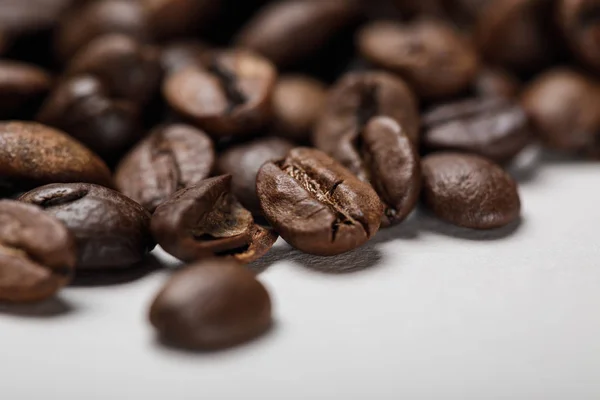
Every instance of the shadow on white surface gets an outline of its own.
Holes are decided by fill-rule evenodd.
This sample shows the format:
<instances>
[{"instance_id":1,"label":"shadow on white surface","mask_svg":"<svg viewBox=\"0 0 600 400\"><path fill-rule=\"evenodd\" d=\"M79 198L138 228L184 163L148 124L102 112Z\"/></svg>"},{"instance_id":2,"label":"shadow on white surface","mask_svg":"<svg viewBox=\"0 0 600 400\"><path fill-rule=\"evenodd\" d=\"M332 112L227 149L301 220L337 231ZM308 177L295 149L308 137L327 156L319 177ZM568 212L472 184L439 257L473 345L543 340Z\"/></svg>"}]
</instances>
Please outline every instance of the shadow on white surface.
<instances>
[{"instance_id":1,"label":"shadow on white surface","mask_svg":"<svg viewBox=\"0 0 600 400\"><path fill-rule=\"evenodd\" d=\"M127 284L138 280L148 275L167 267L168 266L151 253L141 262L133 267L120 270L98 270L78 271L73 281L70 286L77 287L109 286Z\"/></svg>"},{"instance_id":2,"label":"shadow on white surface","mask_svg":"<svg viewBox=\"0 0 600 400\"><path fill-rule=\"evenodd\" d=\"M39 318L54 318L64 316L75 313L77 310L71 303L60 297L56 297L42 302L27 304L16 304L0 303L0 314L18 317Z\"/></svg>"}]
</instances>

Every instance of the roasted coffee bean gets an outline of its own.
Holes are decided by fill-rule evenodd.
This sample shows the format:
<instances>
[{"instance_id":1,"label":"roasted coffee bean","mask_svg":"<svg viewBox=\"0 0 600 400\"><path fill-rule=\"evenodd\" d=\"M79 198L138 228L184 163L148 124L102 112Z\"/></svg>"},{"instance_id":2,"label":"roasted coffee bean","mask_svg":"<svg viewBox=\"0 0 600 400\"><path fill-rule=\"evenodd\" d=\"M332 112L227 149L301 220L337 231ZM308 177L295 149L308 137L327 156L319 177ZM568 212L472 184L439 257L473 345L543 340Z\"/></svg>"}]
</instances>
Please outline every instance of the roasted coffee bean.
<instances>
[{"instance_id":1,"label":"roasted coffee bean","mask_svg":"<svg viewBox=\"0 0 600 400\"><path fill-rule=\"evenodd\" d=\"M68 61L75 53L97 37L107 34L116 33L125 34L143 41L149 36L147 20L142 6L138 1L124 0L98 0L96 1L89 1L71 9L61 20L55 36L55 45L59 58L64 62Z\"/></svg>"},{"instance_id":2,"label":"roasted coffee bean","mask_svg":"<svg viewBox=\"0 0 600 400\"><path fill-rule=\"evenodd\" d=\"M387 116L396 120L402 127L413 143L418 144L420 124L417 101L414 95L405 83L400 79L388 73L368 71L370 72L355 72L344 75L331 89L314 133L313 141L317 147L327 152L334 151L329 146L337 141L341 141L345 135L357 137L358 133L370 119L376 116Z\"/></svg>"},{"instance_id":3,"label":"roasted coffee bean","mask_svg":"<svg viewBox=\"0 0 600 400\"><path fill-rule=\"evenodd\" d=\"M339 163L319 150L307 148L295 148L283 160L265 163L257 175L257 191L262 209L267 220L288 243L300 250L310 254L326 256L339 254L361 246L378 231L383 212L382 202L369 184L361 181Z\"/></svg>"},{"instance_id":4,"label":"roasted coffee bean","mask_svg":"<svg viewBox=\"0 0 600 400\"><path fill-rule=\"evenodd\" d=\"M89 74L98 76L106 85L112 95L141 104L147 103L157 92L161 77L161 69L158 49L152 46L142 44L129 36L119 34L103 35L95 39L77 53L68 66L68 75Z\"/></svg>"},{"instance_id":5,"label":"roasted coffee bean","mask_svg":"<svg viewBox=\"0 0 600 400\"><path fill-rule=\"evenodd\" d=\"M258 197L256 193L256 180L257 174L260 168L265 162L281 159L294 147L294 144L284 139L278 138L258 138L251 142L235 146L228 149L219 156L217 166L219 173L224 174L230 174L232 177L232 192L245 208L249 209L253 214L258 215L262 213Z\"/></svg>"},{"instance_id":6,"label":"roasted coffee bean","mask_svg":"<svg viewBox=\"0 0 600 400\"><path fill-rule=\"evenodd\" d=\"M473 84L472 90L477 97L500 97L510 99L515 98L518 94L521 88L521 85L518 79L506 71L501 69L488 67L480 69L480 70Z\"/></svg>"},{"instance_id":7,"label":"roasted coffee bean","mask_svg":"<svg viewBox=\"0 0 600 400\"><path fill-rule=\"evenodd\" d=\"M77 269L122 269L141 261L145 254L152 250L154 245L150 232L150 214L144 208L127 197L113 190L98 185L79 183L53 184L40 187L22 195L19 200L40 206L49 214L61 220L74 235L78 249Z\"/></svg>"},{"instance_id":8,"label":"roasted coffee bean","mask_svg":"<svg viewBox=\"0 0 600 400\"><path fill-rule=\"evenodd\" d=\"M156 38L162 39L180 36L187 34L193 34L201 26L212 18L220 5L221 0L139 0L144 9L152 35Z\"/></svg>"},{"instance_id":9,"label":"roasted coffee bean","mask_svg":"<svg viewBox=\"0 0 600 400\"><path fill-rule=\"evenodd\" d=\"M440 105L433 108L424 114L423 119L424 127L422 141L425 148L432 151L445 150L451 150L475 153L499 162L509 161L528 145L532 142L533 136L526 113L519 104L513 101L499 97L490 97L486 98L473 98Z\"/></svg>"},{"instance_id":10,"label":"roasted coffee bean","mask_svg":"<svg viewBox=\"0 0 600 400\"><path fill-rule=\"evenodd\" d=\"M172 345L194 349L214 349L236 345L251 339L265 332L271 326L271 300L265 287L255 278L254 274L233 260L219 260L211 259L193 264L174 274L157 296L151 306L149 318L162 340Z\"/></svg>"},{"instance_id":11,"label":"roasted coffee bean","mask_svg":"<svg viewBox=\"0 0 600 400\"><path fill-rule=\"evenodd\" d=\"M466 39L465 39L449 25L441 22L427 21L418 21L406 25L390 22L373 22L362 29L358 36L358 45L361 55L373 63L398 74L407 79L419 95L428 98L436 98L454 95L466 89L476 76L479 65L477 54Z\"/></svg>"},{"instance_id":12,"label":"roasted coffee bean","mask_svg":"<svg viewBox=\"0 0 600 400\"><path fill-rule=\"evenodd\" d=\"M502 168L485 158L475 155L447 152L431 154L424 158L422 163L423 175L423 199L425 204L437 216L441 219L459 226L475 229L490 229L504 226L518 219L520 215L520 200L516 183Z\"/></svg>"},{"instance_id":13,"label":"roasted coffee bean","mask_svg":"<svg viewBox=\"0 0 600 400\"><path fill-rule=\"evenodd\" d=\"M0 122L0 180L5 184L23 188L31 187L36 185L54 182L86 182L95 183L106 186L112 186L112 181L109 169L104 162L88 149L62 132L40 124L29 122Z\"/></svg>"},{"instance_id":14,"label":"roasted coffee bean","mask_svg":"<svg viewBox=\"0 0 600 400\"><path fill-rule=\"evenodd\" d=\"M8 119L13 118L26 108L33 105L41 100L48 91L52 83L52 78L48 73L36 66L7 60L0 60L0 118Z\"/></svg>"},{"instance_id":15,"label":"roasted coffee bean","mask_svg":"<svg viewBox=\"0 0 600 400\"><path fill-rule=\"evenodd\" d=\"M558 68L546 72L530 83L522 95L522 104L528 114L537 133L545 145L551 148L568 152L584 152L593 151L594 147L600 148L600 84L595 80L570 69Z\"/></svg>"},{"instance_id":16,"label":"roasted coffee bean","mask_svg":"<svg viewBox=\"0 0 600 400\"><path fill-rule=\"evenodd\" d=\"M213 256L230 256L241 262L250 262L261 257L270 249L277 239L277 234L255 224L251 213L243 207L231 193L231 175L225 175L205 180L198 185L184 189L176 193L167 201L157 208L152 218L151 226L153 235L164 250L176 257L185 261L190 261Z\"/></svg>"},{"instance_id":17,"label":"roasted coffee bean","mask_svg":"<svg viewBox=\"0 0 600 400\"><path fill-rule=\"evenodd\" d=\"M4 30L12 33L16 35L27 34L52 28L56 23L60 15L67 7L72 0L29 0L25 1L17 0L2 0L0 3L0 26Z\"/></svg>"},{"instance_id":18,"label":"roasted coffee bean","mask_svg":"<svg viewBox=\"0 0 600 400\"><path fill-rule=\"evenodd\" d=\"M42 300L51 297L62 287L70 282L76 262L77 253L74 238L65 226L58 220L46 214L38 207L10 200L0 200L0 301L25 302Z\"/></svg>"},{"instance_id":19,"label":"roasted coffee bean","mask_svg":"<svg viewBox=\"0 0 600 400\"><path fill-rule=\"evenodd\" d=\"M254 132L266 124L271 116L271 99L278 72L269 61L255 54L241 50L233 50L215 54L207 66L188 67L169 76L164 83L163 92L168 102L173 109L192 121L210 134L216 136L241 135Z\"/></svg>"},{"instance_id":20,"label":"roasted coffee bean","mask_svg":"<svg viewBox=\"0 0 600 400\"><path fill-rule=\"evenodd\" d=\"M359 11L358 2L354 0L334 0L322 1L288 0L290 1L275 2L262 8L239 33L236 44L241 47L249 48L265 56L279 66L287 66L298 62L312 55L338 32L355 20Z\"/></svg>"},{"instance_id":21,"label":"roasted coffee bean","mask_svg":"<svg viewBox=\"0 0 600 400\"><path fill-rule=\"evenodd\" d=\"M47 98L37 116L39 122L61 129L82 142L105 159L111 162L118 158L135 143L141 138L140 119L140 108L130 101L112 98L106 86L96 77L89 75L78 75L63 80L59 83Z\"/></svg>"},{"instance_id":22,"label":"roasted coffee bean","mask_svg":"<svg viewBox=\"0 0 600 400\"><path fill-rule=\"evenodd\" d=\"M326 88L324 84L310 77L301 75L288 75L280 77L275 87L273 94L273 117L272 130L273 134L298 142L308 142L313 128L325 102L326 92Z\"/></svg>"},{"instance_id":23,"label":"roasted coffee bean","mask_svg":"<svg viewBox=\"0 0 600 400\"><path fill-rule=\"evenodd\" d=\"M208 65L210 61L211 49L205 44L197 40L173 41L162 48L160 59L162 68L166 75L169 75L182 69L189 66L201 66Z\"/></svg>"},{"instance_id":24,"label":"roasted coffee bean","mask_svg":"<svg viewBox=\"0 0 600 400\"><path fill-rule=\"evenodd\" d=\"M180 124L162 126L154 129L152 133L135 147L121 162L116 171L115 180L118 189L127 196L133 199L152 212L178 190L198 184L209 176L215 161L215 155L213 143L204 132L193 127Z\"/></svg>"},{"instance_id":25,"label":"roasted coffee bean","mask_svg":"<svg viewBox=\"0 0 600 400\"><path fill-rule=\"evenodd\" d=\"M557 5L558 11L558 21L561 29L571 50L584 62L598 72L600 71L600 2L596 0L559 0Z\"/></svg>"}]
</instances>

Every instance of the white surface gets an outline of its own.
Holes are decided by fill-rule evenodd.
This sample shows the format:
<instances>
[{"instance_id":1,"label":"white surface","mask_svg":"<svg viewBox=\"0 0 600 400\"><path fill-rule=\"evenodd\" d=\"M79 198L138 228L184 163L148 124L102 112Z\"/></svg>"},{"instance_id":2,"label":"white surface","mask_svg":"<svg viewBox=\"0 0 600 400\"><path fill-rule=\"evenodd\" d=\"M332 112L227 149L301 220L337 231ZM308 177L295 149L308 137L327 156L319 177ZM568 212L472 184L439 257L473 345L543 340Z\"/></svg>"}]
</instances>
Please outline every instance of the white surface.
<instances>
[{"instance_id":1,"label":"white surface","mask_svg":"<svg viewBox=\"0 0 600 400\"><path fill-rule=\"evenodd\" d=\"M102 287L73 287L64 291L59 301L32 308L0 309L0 398L5 400L182 399L346 399L525 399L600 399L600 165L563 163L541 166L535 177L522 183L523 222L515 231L486 234L487 240L477 239L471 232L456 231L421 214L395 229L384 231L368 246L336 260L302 256L281 244L257 267L268 267L259 277L269 288L275 303L276 326L270 334L248 345L217 353L184 353L157 345L146 317L149 303L168 275L161 271L132 282ZM339 267L369 267L360 271L337 274L320 272L333 264Z\"/></svg>"}]
</instances>

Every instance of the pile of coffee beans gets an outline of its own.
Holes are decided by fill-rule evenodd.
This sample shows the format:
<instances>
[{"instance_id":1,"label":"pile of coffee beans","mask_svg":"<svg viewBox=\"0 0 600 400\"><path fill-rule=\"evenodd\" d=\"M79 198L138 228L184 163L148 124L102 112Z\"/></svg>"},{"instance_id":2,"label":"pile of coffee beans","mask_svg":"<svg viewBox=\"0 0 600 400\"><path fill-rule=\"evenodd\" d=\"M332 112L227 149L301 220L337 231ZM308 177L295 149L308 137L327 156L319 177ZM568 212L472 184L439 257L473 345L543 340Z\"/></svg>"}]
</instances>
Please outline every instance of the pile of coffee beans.
<instances>
[{"instance_id":1,"label":"pile of coffee beans","mask_svg":"<svg viewBox=\"0 0 600 400\"><path fill-rule=\"evenodd\" d=\"M494 229L519 222L521 205L517 184L507 168L525 149L539 145L572 156L600 160L600 0L0 0L0 194L0 301L13 303L46 300L83 272L113 273L141 264L156 245L187 264L174 274L152 303L149 319L164 343L194 349L212 349L235 345L265 332L271 324L271 302L268 292L246 265L267 254L279 236L297 250L316 256L333 256L359 248L383 229L403 222L418 206L445 222L469 229Z\"/></svg>"}]
</instances>

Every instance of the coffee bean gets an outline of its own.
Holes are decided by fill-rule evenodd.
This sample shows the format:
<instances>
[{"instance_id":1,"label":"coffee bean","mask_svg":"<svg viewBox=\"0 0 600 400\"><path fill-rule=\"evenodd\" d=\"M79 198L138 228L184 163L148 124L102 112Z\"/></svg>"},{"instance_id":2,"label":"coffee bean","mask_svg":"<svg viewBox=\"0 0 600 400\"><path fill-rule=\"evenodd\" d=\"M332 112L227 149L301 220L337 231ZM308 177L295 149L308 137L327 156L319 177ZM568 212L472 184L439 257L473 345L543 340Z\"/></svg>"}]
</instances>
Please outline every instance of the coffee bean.
<instances>
[{"instance_id":1,"label":"coffee bean","mask_svg":"<svg viewBox=\"0 0 600 400\"><path fill-rule=\"evenodd\" d=\"M380 200L369 184L361 181L340 164L319 150L307 148L295 148L282 160L264 164L257 176L257 191L262 209L267 220L288 243L300 250L310 254L327 256L339 254L361 246L377 232L383 212Z\"/></svg>"},{"instance_id":2,"label":"coffee bean","mask_svg":"<svg viewBox=\"0 0 600 400\"><path fill-rule=\"evenodd\" d=\"M281 2L275 2L262 8L239 33L236 42L237 46L251 49L265 56L279 66L285 66L296 63L312 55L338 32L353 22L358 15L359 10L357 1L351 0L329 0L325 2L321 1L290 0Z\"/></svg>"},{"instance_id":3,"label":"coffee bean","mask_svg":"<svg viewBox=\"0 0 600 400\"><path fill-rule=\"evenodd\" d=\"M106 85L111 95L132 101L138 104L147 103L157 92L161 76L161 69L158 49L152 46L145 45L128 36L120 34L112 34L98 37L80 50L71 61L67 70L68 75L89 74L98 76Z\"/></svg>"},{"instance_id":4,"label":"coffee bean","mask_svg":"<svg viewBox=\"0 0 600 400\"><path fill-rule=\"evenodd\" d=\"M398 74L406 79L420 96L431 98L445 97L459 93L468 87L475 77L479 66L477 54L466 39L465 39L449 25L441 22L427 21L418 21L406 25L390 22L374 22L364 27L358 35L358 45L361 55L373 63Z\"/></svg>"},{"instance_id":5,"label":"coffee bean","mask_svg":"<svg viewBox=\"0 0 600 400\"><path fill-rule=\"evenodd\" d=\"M34 106L49 90L52 83L52 78L47 72L33 65L17 62L4 60L0 60L0 118L8 119L16 117L25 109L29 106Z\"/></svg>"},{"instance_id":6,"label":"coffee bean","mask_svg":"<svg viewBox=\"0 0 600 400\"><path fill-rule=\"evenodd\" d=\"M441 219L459 226L475 229L490 229L504 226L518 219L520 215L520 200L516 183L502 168L485 158L474 155L447 152L430 155L424 158L422 163L423 173L423 199L425 204Z\"/></svg>"},{"instance_id":7,"label":"coffee bean","mask_svg":"<svg viewBox=\"0 0 600 400\"><path fill-rule=\"evenodd\" d=\"M20 201L40 206L49 214L61 220L74 235L78 249L77 269L120 269L128 267L140 261L155 246L149 231L150 214L141 206L118 192L97 185L81 183L53 184L37 188L21 196Z\"/></svg>"},{"instance_id":8,"label":"coffee bean","mask_svg":"<svg viewBox=\"0 0 600 400\"><path fill-rule=\"evenodd\" d=\"M107 161L111 162L118 158L141 138L140 119L140 108L132 102L111 97L107 88L98 78L90 75L78 75L63 79L46 99L37 117L39 122L62 130L79 140L100 155Z\"/></svg>"},{"instance_id":9,"label":"coffee bean","mask_svg":"<svg viewBox=\"0 0 600 400\"><path fill-rule=\"evenodd\" d=\"M77 253L74 239L72 235L60 221L44 213L40 208L30 205L8 200L0 200L0 301L25 302L42 300L51 297L62 287L70 282L76 261Z\"/></svg>"},{"instance_id":10,"label":"coffee bean","mask_svg":"<svg viewBox=\"0 0 600 400\"><path fill-rule=\"evenodd\" d=\"M147 17L149 26L153 36L160 39L176 37L188 34L191 36L201 26L212 19L222 0L139 0Z\"/></svg>"},{"instance_id":11,"label":"coffee bean","mask_svg":"<svg viewBox=\"0 0 600 400\"><path fill-rule=\"evenodd\" d=\"M136 201L152 212L178 190L198 184L209 176L215 161L214 145L204 132L190 126L179 124L162 126L153 130L151 134L136 146L121 162L116 171L115 180L118 189L127 196Z\"/></svg>"},{"instance_id":12,"label":"coffee bean","mask_svg":"<svg viewBox=\"0 0 600 400\"><path fill-rule=\"evenodd\" d=\"M417 144L419 140L419 134L420 122L417 102L413 93L403 81L388 73L368 71L370 72L357 72L346 74L331 88L320 118L315 129L313 141L318 148L330 152L334 150L328 146L342 140L345 135L357 137L358 133L370 119L376 116L388 116L397 121L403 128L413 143Z\"/></svg>"},{"instance_id":13,"label":"coffee bean","mask_svg":"<svg viewBox=\"0 0 600 400\"><path fill-rule=\"evenodd\" d=\"M481 97L501 97L509 99L516 97L520 91L521 85L517 78L505 70L497 68L486 67L481 69L478 74L473 83L473 91L476 96Z\"/></svg>"},{"instance_id":14,"label":"coffee bean","mask_svg":"<svg viewBox=\"0 0 600 400\"><path fill-rule=\"evenodd\" d=\"M111 187L112 183L110 172L106 164L88 149L62 132L40 124L29 122L0 122L0 179L3 183L25 188L52 182L89 182Z\"/></svg>"},{"instance_id":15,"label":"coffee bean","mask_svg":"<svg viewBox=\"0 0 600 400\"><path fill-rule=\"evenodd\" d=\"M189 266L173 275L154 300L151 306L149 319L161 338L169 344L191 349L212 349L228 347L247 341L265 332L271 326L271 301L267 291L251 272L232 260L219 260L209 259Z\"/></svg>"},{"instance_id":16,"label":"coffee bean","mask_svg":"<svg viewBox=\"0 0 600 400\"><path fill-rule=\"evenodd\" d=\"M325 102L326 92L326 88L324 84L310 77L301 75L288 75L280 77L275 87L273 94L273 117L272 130L273 134L298 142L308 142L313 128Z\"/></svg>"},{"instance_id":17,"label":"coffee bean","mask_svg":"<svg viewBox=\"0 0 600 400\"><path fill-rule=\"evenodd\" d=\"M0 25L4 31L10 32L16 35L28 34L49 29L55 25L60 15L66 8L72 0L29 0L24 2L20 0L2 0L0 3Z\"/></svg>"},{"instance_id":18,"label":"coffee bean","mask_svg":"<svg viewBox=\"0 0 600 400\"><path fill-rule=\"evenodd\" d=\"M184 189L176 193L167 201L157 208L152 218L152 233L164 250L176 257L185 261L190 261L213 256L230 256L242 262L250 262L263 256L272 246L278 237L275 233L255 224L251 213L243 207L231 193L231 175L224 175L205 180L198 185Z\"/></svg>"},{"instance_id":19,"label":"coffee bean","mask_svg":"<svg viewBox=\"0 0 600 400\"><path fill-rule=\"evenodd\" d=\"M473 98L440 105L433 108L423 115L423 144L426 149L434 151L443 150L451 150L475 153L491 159L497 162L505 162L510 160L525 148L534 138L525 112L519 104L510 100L499 97Z\"/></svg>"},{"instance_id":20,"label":"coffee bean","mask_svg":"<svg viewBox=\"0 0 600 400\"><path fill-rule=\"evenodd\" d=\"M271 98L277 75L275 68L266 59L246 51L234 50L217 53L206 67L199 66L186 68L169 76L164 83L163 92L168 102L173 109L192 121L210 134L216 136L239 135L252 133L266 124L271 114Z\"/></svg>"},{"instance_id":21,"label":"coffee bean","mask_svg":"<svg viewBox=\"0 0 600 400\"><path fill-rule=\"evenodd\" d=\"M208 65L210 61L211 50L207 45L202 42L195 40L189 40L181 41L173 41L162 48L160 59L162 68L166 75L176 72L189 66L201 66Z\"/></svg>"},{"instance_id":22,"label":"coffee bean","mask_svg":"<svg viewBox=\"0 0 600 400\"><path fill-rule=\"evenodd\" d=\"M575 54L580 59L595 70L596 72L600 71L600 41L598 38L600 34L600 3L596 0L560 0L557 3L559 25L570 48Z\"/></svg>"},{"instance_id":23,"label":"coffee bean","mask_svg":"<svg viewBox=\"0 0 600 400\"><path fill-rule=\"evenodd\" d=\"M556 68L546 72L534 80L524 91L521 101L530 118L537 133L545 145L551 148L568 152L582 152L593 151L594 147L600 148L600 84L595 80L570 69Z\"/></svg>"},{"instance_id":24,"label":"coffee bean","mask_svg":"<svg viewBox=\"0 0 600 400\"><path fill-rule=\"evenodd\" d=\"M228 149L219 156L217 166L219 173L224 174L230 174L232 177L232 191L236 198L248 209L255 215L259 215L262 213L258 197L256 193L256 177L261 166L266 162L281 159L294 147L294 144L284 139L278 138L260 138L248 143L235 146Z\"/></svg>"}]
</instances>

